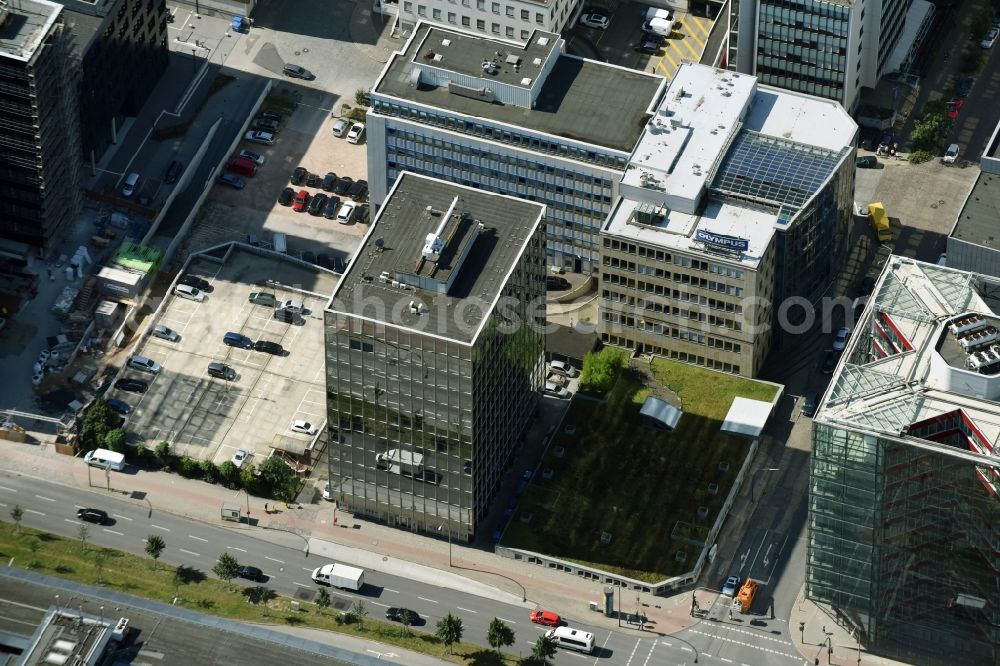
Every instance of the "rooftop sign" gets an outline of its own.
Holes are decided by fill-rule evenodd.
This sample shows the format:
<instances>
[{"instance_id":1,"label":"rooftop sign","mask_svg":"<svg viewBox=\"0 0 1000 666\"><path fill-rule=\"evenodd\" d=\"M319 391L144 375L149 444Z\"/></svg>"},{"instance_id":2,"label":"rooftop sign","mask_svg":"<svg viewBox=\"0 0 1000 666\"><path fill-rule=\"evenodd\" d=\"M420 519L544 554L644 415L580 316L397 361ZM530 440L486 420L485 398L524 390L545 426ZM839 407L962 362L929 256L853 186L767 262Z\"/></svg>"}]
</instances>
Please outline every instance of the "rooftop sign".
<instances>
[{"instance_id":1,"label":"rooftop sign","mask_svg":"<svg viewBox=\"0 0 1000 666\"><path fill-rule=\"evenodd\" d=\"M695 240L703 243L713 248L729 252L746 252L749 248L749 241L746 239L713 233L700 229L695 232Z\"/></svg>"}]
</instances>

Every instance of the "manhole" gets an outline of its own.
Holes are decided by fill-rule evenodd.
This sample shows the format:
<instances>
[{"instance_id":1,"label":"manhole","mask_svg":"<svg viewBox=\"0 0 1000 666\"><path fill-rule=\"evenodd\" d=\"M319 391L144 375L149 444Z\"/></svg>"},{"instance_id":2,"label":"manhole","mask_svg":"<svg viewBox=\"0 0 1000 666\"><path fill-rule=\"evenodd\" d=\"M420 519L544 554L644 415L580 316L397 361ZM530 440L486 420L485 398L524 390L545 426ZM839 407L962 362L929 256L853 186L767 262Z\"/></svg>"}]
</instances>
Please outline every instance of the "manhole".
<instances>
[{"instance_id":1,"label":"manhole","mask_svg":"<svg viewBox=\"0 0 1000 666\"><path fill-rule=\"evenodd\" d=\"M301 51L303 53L308 53L309 51L309 49L307 48L302 48Z\"/></svg>"}]
</instances>

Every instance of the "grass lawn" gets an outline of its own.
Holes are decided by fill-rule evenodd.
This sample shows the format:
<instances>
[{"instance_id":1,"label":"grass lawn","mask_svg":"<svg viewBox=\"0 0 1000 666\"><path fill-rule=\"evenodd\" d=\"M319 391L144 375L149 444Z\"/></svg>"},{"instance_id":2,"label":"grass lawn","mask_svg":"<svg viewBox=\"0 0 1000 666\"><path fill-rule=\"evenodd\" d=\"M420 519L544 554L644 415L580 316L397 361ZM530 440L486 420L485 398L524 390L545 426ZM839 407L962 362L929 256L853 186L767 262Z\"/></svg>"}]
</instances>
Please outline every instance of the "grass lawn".
<instances>
[{"instance_id":1,"label":"grass lawn","mask_svg":"<svg viewBox=\"0 0 1000 666\"><path fill-rule=\"evenodd\" d=\"M121 592L169 604L174 597L181 597L178 605L224 618L261 624L307 626L366 638L426 654L458 664L472 663L500 666L514 666L518 660L509 654L499 658L492 649L463 643L453 646L450 656L441 640L434 635L435 623L413 628L407 634L400 625L382 620L382 608L369 604L362 628L356 624L338 624L339 611L332 609L321 610L315 604L301 603L299 610L292 610L289 598L266 593L267 601L248 603L247 591L255 588L252 583L236 580L228 584L197 569L160 564L154 568L152 559L88 544L85 550L79 541L23 527L20 535L16 535L14 525L0 521L0 560L48 575ZM100 571L96 561L105 558ZM38 548L33 554L32 543Z\"/></svg>"},{"instance_id":2,"label":"grass lawn","mask_svg":"<svg viewBox=\"0 0 1000 666\"><path fill-rule=\"evenodd\" d=\"M564 425L577 429L574 434L558 431L543 460L540 473L526 490L503 538L502 545L530 550L595 567L648 582L656 582L691 569L748 452L750 441L719 431L734 396L771 401L778 390L772 386L667 360L656 360L653 365L654 376L680 396L684 414L673 434L640 426L639 409L648 391L631 371L622 371L604 403L578 398L570 406ZM683 551L687 559L679 563L674 556ZM709 510L703 518L697 514L700 506ZM719 485L714 495L709 490L710 482ZM728 470L720 470L721 462L728 463Z\"/></svg>"}]
</instances>

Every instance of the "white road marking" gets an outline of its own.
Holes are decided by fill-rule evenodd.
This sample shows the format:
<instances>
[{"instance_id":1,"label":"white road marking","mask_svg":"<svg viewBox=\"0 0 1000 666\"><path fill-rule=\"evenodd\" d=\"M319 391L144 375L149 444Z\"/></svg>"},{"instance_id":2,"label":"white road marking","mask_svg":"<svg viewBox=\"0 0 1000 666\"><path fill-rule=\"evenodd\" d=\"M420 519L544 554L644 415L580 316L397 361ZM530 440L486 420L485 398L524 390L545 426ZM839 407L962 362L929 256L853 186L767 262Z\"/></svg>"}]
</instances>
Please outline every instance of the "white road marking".
<instances>
[{"instance_id":1,"label":"white road marking","mask_svg":"<svg viewBox=\"0 0 1000 666\"><path fill-rule=\"evenodd\" d=\"M188 534L189 538L203 542L207 543L209 541L208 540L203 538L191 535L189 535Z\"/></svg>"},{"instance_id":2,"label":"white road marking","mask_svg":"<svg viewBox=\"0 0 1000 666\"><path fill-rule=\"evenodd\" d=\"M0 490L8 491L9 492L16 493L19 491L18 490L11 488L3 486L0 486Z\"/></svg>"},{"instance_id":3,"label":"white road marking","mask_svg":"<svg viewBox=\"0 0 1000 666\"><path fill-rule=\"evenodd\" d=\"M378 602L373 601L369 601L368 603L385 608L391 607L387 604L383 604Z\"/></svg>"},{"instance_id":4,"label":"white road marking","mask_svg":"<svg viewBox=\"0 0 1000 666\"><path fill-rule=\"evenodd\" d=\"M52 502L56 502L56 499L50 498L45 496L37 495L36 493L35 497L42 500Z\"/></svg>"},{"instance_id":5,"label":"white road marking","mask_svg":"<svg viewBox=\"0 0 1000 666\"><path fill-rule=\"evenodd\" d=\"M30 509L24 509L25 513L29 513L34 514L41 516L45 516L46 514L42 512L36 510Z\"/></svg>"},{"instance_id":6,"label":"white road marking","mask_svg":"<svg viewBox=\"0 0 1000 666\"><path fill-rule=\"evenodd\" d=\"M418 595L418 599L432 603L436 603L435 604L439 603L439 602L435 600L422 597L419 597Z\"/></svg>"},{"instance_id":7,"label":"white road marking","mask_svg":"<svg viewBox=\"0 0 1000 666\"><path fill-rule=\"evenodd\" d=\"M496 618L499 619L506 623L511 624L517 624L517 622L515 621L500 617Z\"/></svg>"},{"instance_id":8,"label":"white road marking","mask_svg":"<svg viewBox=\"0 0 1000 666\"><path fill-rule=\"evenodd\" d=\"M692 633L699 634L745 647L758 650L779 656L801 661L801 656L775 650L747 642L730 639L720 635L702 631L695 629L690 629ZM762 638L778 642L784 644L791 644L755 632L743 631L742 633L752 634L758 638Z\"/></svg>"},{"instance_id":9,"label":"white road marking","mask_svg":"<svg viewBox=\"0 0 1000 666\"><path fill-rule=\"evenodd\" d=\"M120 536L124 536L124 533L113 530L104 527L103 531L114 534Z\"/></svg>"},{"instance_id":10,"label":"white road marking","mask_svg":"<svg viewBox=\"0 0 1000 666\"><path fill-rule=\"evenodd\" d=\"M193 556L200 557L200 554L198 553L183 549L178 549L179 551Z\"/></svg>"},{"instance_id":11,"label":"white road marking","mask_svg":"<svg viewBox=\"0 0 1000 666\"><path fill-rule=\"evenodd\" d=\"M303 584L293 581L293 584L304 588L310 588L313 586Z\"/></svg>"},{"instance_id":12,"label":"white road marking","mask_svg":"<svg viewBox=\"0 0 1000 666\"><path fill-rule=\"evenodd\" d=\"M266 556L263 558L281 564L285 564L285 562L281 560Z\"/></svg>"},{"instance_id":13,"label":"white road marking","mask_svg":"<svg viewBox=\"0 0 1000 666\"><path fill-rule=\"evenodd\" d=\"M246 553L247 551L244 549L238 547L228 546L226 547L229 549L235 550Z\"/></svg>"},{"instance_id":14,"label":"white road marking","mask_svg":"<svg viewBox=\"0 0 1000 666\"><path fill-rule=\"evenodd\" d=\"M303 567L302 570L311 573L315 570L311 568L307 568Z\"/></svg>"},{"instance_id":15,"label":"white road marking","mask_svg":"<svg viewBox=\"0 0 1000 666\"><path fill-rule=\"evenodd\" d=\"M456 607L457 609L458 610L467 612L475 614L479 612L461 607Z\"/></svg>"},{"instance_id":16,"label":"white road marking","mask_svg":"<svg viewBox=\"0 0 1000 666\"><path fill-rule=\"evenodd\" d=\"M718 658L722 661L723 661L727 663L732 663L732 660L727 658L719 657Z\"/></svg>"},{"instance_id":17,"label":"white road marking","mask_svg":"<svg viewBox=\"0 0 1000 666\"><path fill-rule=\"evenodd\" d=\"M116 518L118 518L129 521L133 521L133 518L117 514L111 514Z\"/></svg>"},{"instance_id":18,"label":"white road marking","mask_svg":"<svg viewBox=\"0 0 1000 666\"><path fill-rule=\"evenodd\" d=\"M646 658L643 663L643 666L648 666L649 662L653 655L656 645L655 639L651 644L649 653L648 653Z\"/></svg>"},{"instance_id":19,"label":"white road marking","mask_svg":"<svg viewBox=\"0 0 1000 666\"><path fill-rule=\"evenodd\" d=\"M155 524L151 524L151 527L165 531L169 532L172 531L168 528L163 527Z\"/></svg>"},{"instance_id":20,"label":"white road marking","mask_svg":"<svg viewBox=\"0 0 1000 666\"><path fill-rule=\"evenodd\" d=\"M388 588L383 588L383 590L388 592L397 593L397 594L400 593L396 590Z\"/></svg>"},{"instance_id":21,"label":"white road marking","mask_svg":"<svg viewBox=\"0 0 1000 666\"><path fill-rule=\"evenodd\" d=\"M64 517L64 521L73 524L82 524L78 521L70 519L65 519Z\"/></svg>"}]
</instances>

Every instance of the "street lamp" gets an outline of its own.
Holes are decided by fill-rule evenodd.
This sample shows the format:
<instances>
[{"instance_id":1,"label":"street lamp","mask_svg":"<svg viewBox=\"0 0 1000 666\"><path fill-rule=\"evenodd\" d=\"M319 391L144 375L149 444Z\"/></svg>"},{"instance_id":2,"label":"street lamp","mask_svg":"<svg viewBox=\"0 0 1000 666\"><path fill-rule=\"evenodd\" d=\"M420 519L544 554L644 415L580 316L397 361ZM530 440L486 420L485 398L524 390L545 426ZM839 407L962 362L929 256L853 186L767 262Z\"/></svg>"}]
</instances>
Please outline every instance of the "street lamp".
<instances>
[{"instance_id":1,"label":"street lamp","mask_svg":"<svg viewBox=\"0 0 1000 666\"><path fill-rule=\"evenodd\" d=\"M449 553L449 565L450 569L453 566L452 561L452 545L451 532L450 527L447 532L448 539ZM439 532L442 531L445 526L446 525L442 524L437 528Z\"/></svg>"}]
</instances>

